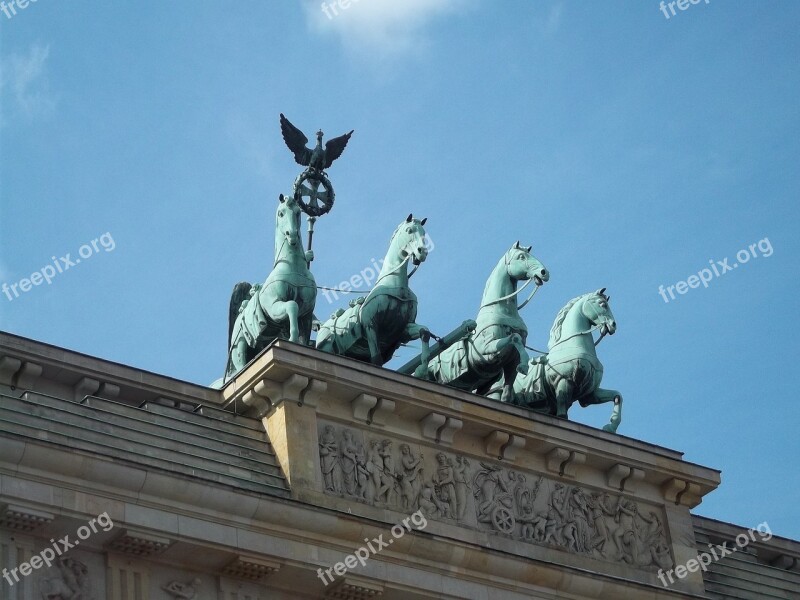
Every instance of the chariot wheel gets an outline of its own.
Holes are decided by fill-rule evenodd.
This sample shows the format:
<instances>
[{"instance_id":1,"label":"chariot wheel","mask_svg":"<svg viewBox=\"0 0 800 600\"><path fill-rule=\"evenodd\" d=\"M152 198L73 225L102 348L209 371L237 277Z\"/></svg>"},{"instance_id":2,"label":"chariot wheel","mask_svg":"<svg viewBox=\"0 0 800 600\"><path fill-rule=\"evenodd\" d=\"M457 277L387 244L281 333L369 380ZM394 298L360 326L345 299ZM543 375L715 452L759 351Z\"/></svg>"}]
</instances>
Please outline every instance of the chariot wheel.
<instances>
[{"instance_id":1,"label":"chariot wheel","mask_svg":"<svg viewBox=\"0 0 800 600\"><path fill-rule=\"evenodd\" d=\"M494 527L502 533L510 535L514 532L516 521L512 512L507 508L503 506L498 506L493 509L491 517Z\"/></svg>"},{"instance_id":2,"label":"chariot wheel","mask_svg":"<svg viewBox=\"0 0 800 600\"><path fill-rule=\"evenodd\" d=\"M332 184L326 175L322 172L314 170L305 170L296 180L294 184L294 199L298 204L303 212L310 216L318 217L330 211L333 205L335 196Z\"/></svg>"}]
</instances>

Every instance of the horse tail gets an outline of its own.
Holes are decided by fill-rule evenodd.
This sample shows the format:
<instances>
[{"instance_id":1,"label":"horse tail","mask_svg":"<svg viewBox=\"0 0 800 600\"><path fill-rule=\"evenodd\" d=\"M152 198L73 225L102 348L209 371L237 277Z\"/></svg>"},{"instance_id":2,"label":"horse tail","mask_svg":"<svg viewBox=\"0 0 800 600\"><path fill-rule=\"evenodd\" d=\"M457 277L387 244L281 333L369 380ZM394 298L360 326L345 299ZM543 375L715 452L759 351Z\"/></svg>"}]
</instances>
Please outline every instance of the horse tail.
<instances>
[{"instance_id":1,"label":"horse tail","mask_svg":"<svg viewBox=\"0 0 800 600\"><path fill-rule=\"evenodd\" d=\"M229 345L232 341L233 330L235 322L238 316L240 306L245 300L249 298L252 285L247 282L239 282L234 287L231 297L229 311L229 333L228 335Z\"/></svg>"}]
</instances>

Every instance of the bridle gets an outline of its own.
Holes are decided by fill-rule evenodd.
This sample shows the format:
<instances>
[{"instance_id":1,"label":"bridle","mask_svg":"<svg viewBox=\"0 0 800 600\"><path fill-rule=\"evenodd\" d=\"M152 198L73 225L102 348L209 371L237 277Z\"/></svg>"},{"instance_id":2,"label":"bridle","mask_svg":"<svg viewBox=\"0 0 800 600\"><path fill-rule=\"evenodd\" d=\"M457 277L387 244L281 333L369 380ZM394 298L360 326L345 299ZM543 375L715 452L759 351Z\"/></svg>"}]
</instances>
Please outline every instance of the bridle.
<instances>
[{"instance_id":1,"label":"bridle","mask_svg":"<svg viewBox=\"0 0 800 600\"><path fill-rule=\"evenodd\" d=\"M480 309L508 300L515 297L523 291L535 278L530 276L520 288L510 294L494 300L485 303L480 306ZM520 310L526 306L532 299L542 285L537 283L535 288L524 302L517 306L517 310ZM506 268L506 272L508 275L508 267L510 264L509 254L513 252L509 252L504 257L504 264ZM528 258L524 260L527 268L530 264L531 258Z\"/></svg>"}]
</instances>

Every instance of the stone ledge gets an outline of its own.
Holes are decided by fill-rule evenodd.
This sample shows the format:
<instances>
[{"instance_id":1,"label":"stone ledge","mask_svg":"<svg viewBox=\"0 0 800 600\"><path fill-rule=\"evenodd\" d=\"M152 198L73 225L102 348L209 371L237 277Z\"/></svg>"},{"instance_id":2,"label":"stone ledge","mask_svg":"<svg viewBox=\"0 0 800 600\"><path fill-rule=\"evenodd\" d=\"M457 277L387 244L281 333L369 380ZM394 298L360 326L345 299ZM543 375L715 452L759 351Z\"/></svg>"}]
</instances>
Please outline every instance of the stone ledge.
<instances>
[{"instance_id":1,"label":"stone ledge","mask_svg":"<svg viewBox=\"0 0 800 600\"><path fill-rule=\"evenodd\" d=\"M325 509L289 500L269 499L252 519L227 517L220 507L207 509L201 499L191 507L152 497L140 500L133 494L127 499L87 492L77 496L63 493L73 485L63 488L54 480L28 492L39 496L72 498L58 509L73 518L89 520L94 514L87 506L109 505L108 512L118 527L128 527L127 513L143 502L148 506L149 521L162 523L164 532L187 557L204 548L231 554L232 559L242 556L278 563L290 566L293 573L302 568L304 580L315 581L317 568L328 568L362 544L365 537L374 538L387 533L387 524L356 516L344 516ZM464 590L464 597L476 597L479 590L515 589L519 593L513 598L538 597L553 599L583 594L587 597L612 597L618 600L697 598L685 586L665 591L653 578L653 583L622 579L617 575L595 572L584 567L562 565L542 557L518 556L501 547L497 548L483 540L465 541L449 538L431 522L434 530L405 535L393 548L372 556L363 572L356 579L362 582L378 582L386 590L401 590L410 585L435 597L444 587ZM180 521L188 508L198 525L181 533ZM1 500L7 487L22 491L27 488L21 479L0 487ZM446 573L433 566L443 562L449 566ZM181 561L181 555L171 549L172 560ZM42 486L57 485L47 493ZM219 534L220 529L230 530L230 534ZM239 504L232 498L231 507ZM261 553L269 551L269 559Z\"/></svg>"},{"instance_id":2,"label":"stone ledge","mask_svg":"<svg viewBox=\"0 0 800 600\"><path fill-rule=\"evenodd\" d=\"M369 365L278 340L270 346L221 391L230 406L262 388L282 389L292 382L320 381L325 387L324 399L314 408L320 417L340 420L367 421L375 410L374 402L392 401L392 425L395 430L404 427L410 433L410 423L417 422L417 435L447 446L481 443L488 457L496 458L504 446L504 460L528 460L535 456L548 457L550 470L564 477L574 478L579 465L588 472L599 472L610 488L618 490L621 484L627 492L644 483L674 500L679 495L684 506L695 506L703 496L720 485L719 471L682 461L680 453L604 431L504 404L485 398ZM672 479L687 483L682 490L672 491ZM617 465L630 470L625 476L612 474ZM346 415L339 407L345 404L353 406ZM508 435L508 445L498 444L504 435ZM286 399L293 400L299 395L295 393Z\"/></svg>"},{"instance_id":3,"label":"stone ledge","mask_svg":"<svg viewBox=\"0 0 800 600\"><path fill-rule=\"evenodd\" d=\"M196 404L205 402L217 406L221 405L221 393L217 390L139 369L0 331L0 384L11 385L6 378L11 369L11 377L18 369L13 369L13 361L33 365L24 375L29 375L30 379L17 382L16 389L38 389L44 379L62 387L71 388L84 377L105 382L118 388L120 397L124 399L153 400L160 396L164 396Z\"/></svg>"}]
</instances>

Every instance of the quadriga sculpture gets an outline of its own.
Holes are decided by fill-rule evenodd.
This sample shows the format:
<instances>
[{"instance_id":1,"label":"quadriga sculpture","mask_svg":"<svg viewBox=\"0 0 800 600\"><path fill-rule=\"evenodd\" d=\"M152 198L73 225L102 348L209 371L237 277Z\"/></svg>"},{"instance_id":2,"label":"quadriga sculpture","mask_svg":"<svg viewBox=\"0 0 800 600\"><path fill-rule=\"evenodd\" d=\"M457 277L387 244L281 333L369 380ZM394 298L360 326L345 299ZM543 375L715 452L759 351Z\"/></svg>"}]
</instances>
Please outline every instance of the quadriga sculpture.
<instances>
[{"instance_id":1,"label":"quadriga sculpture","mask_svg":"<svg viewBox=\"0 0 800 600\"><path fill-rule=\"evenodd\" d=\"M419 220L410 215L395 229L379 276L375 285L368 295L351 302L348 309L338 311L320 327L316 341L316 347L321 350L382 366L391 359L400 344L416 339L421 340L423 359L419 369L422 373L427 365L430 335L429 329L415 322L417 311L417 297L409 287L408 262L418 265L425 261L427 254L424 225L427 219Z\"/></svg>"},{"instance_id":2,"label":"quadriga sculpture","mask_svg":"<svg viewBox=\"0 0 800 600\"><path fill-rule=\"evenodd\" d=\"M230 347L226 379L234 375L272 341L277 338L308 345L310 337L317 292L315 280L309 268L314 253L304 251L300 231L300 207L292 197L281 194L276 214L275 243L275 257L272 270L264 284L252 285L246 282L236 284L231 297L229 321Z\"/></svg>"},{"instance_id":3,"label":"quadriga sculpture","mask_svg":"<svg viewBox=\"0 0 800 600\"><path fill-rule=\"evenodd\" d=\"M548 347L549 352L530 361L527 374L514 382L515 403L567 419L569 407L576 401L585 406L613 401L615 406L610 423L602 428L608 431L615 432L621 420L621 405L622 397L619 391L599 388L603 374L603 367L597 356L592 332L599 329L602 336L615 333L617 325L609 305L609 298L603 289L571 299L559 312L552 327Z\"/></svg>"},{"instance_id":4,"label":"quadriga sculpture","mask_svg":"<svg viewBox=\"0 0 800 600\"><path fill-rule=\"evenodd\" d=\"M528 355L524 347L528 331L518 312L517 295L522 291L517 282L533 280L537 287L549 280L549 273L539 260L531 255L531 247L521 247L517 241L500 259L487 281L476 322L477 326L474 332L461 341L452 345L430 361L427 371L428 378L460 389L486 394L502 375L503 381L501 401L510 403L513 399L513 384L518 372L525 373L527 369Z\"/></svg>"}]
</instances>

